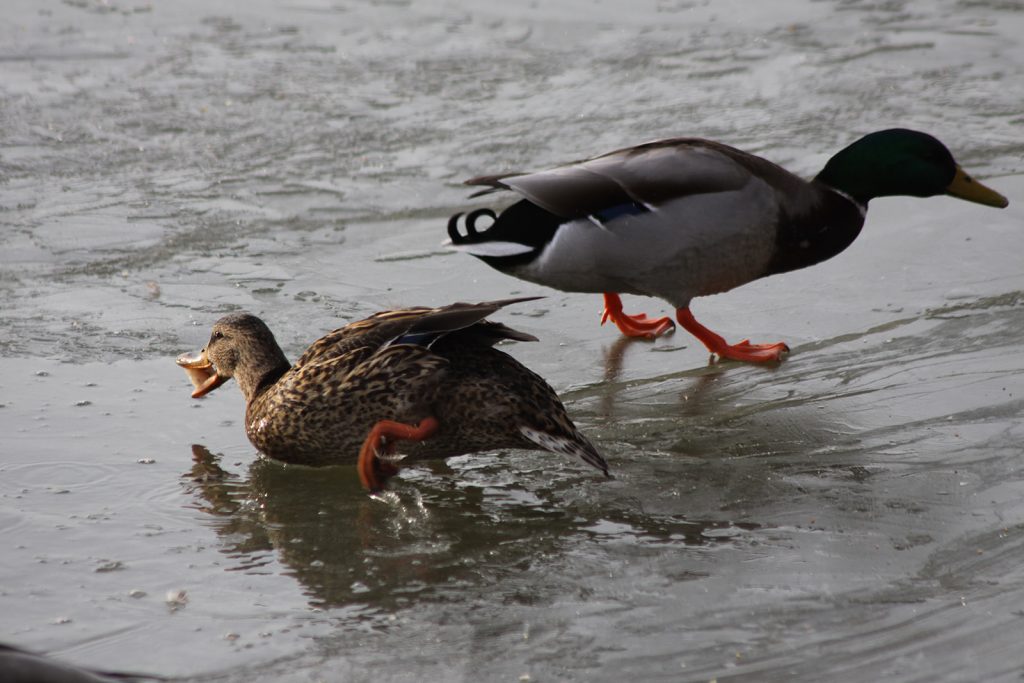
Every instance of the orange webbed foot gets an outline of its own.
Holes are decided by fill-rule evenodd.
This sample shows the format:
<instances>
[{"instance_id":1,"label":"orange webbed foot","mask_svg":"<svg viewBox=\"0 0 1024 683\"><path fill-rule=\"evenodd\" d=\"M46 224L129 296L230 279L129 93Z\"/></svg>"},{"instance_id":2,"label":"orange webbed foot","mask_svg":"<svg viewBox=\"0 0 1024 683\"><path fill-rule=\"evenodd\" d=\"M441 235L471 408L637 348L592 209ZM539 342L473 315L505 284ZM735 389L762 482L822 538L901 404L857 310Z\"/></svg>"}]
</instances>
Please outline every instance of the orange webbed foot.
<instances>
[{"instance_id":1,"label":"orange webbed foot","mask_svg":"<svg viewBox=\"0 0 1024 683\"><path fill-rule=\"evenodd\" d=\"M399 467L393 463L380 460L380 454L390 454L394 449L393 440L423 441L435 433L440 425L434 417L426 417L417 427L389 420L382 420L376 423L369 433L360 450L357 467L361 483L372 493L381 492L388 478L399 472Z\"/></svg>"},{"instance_id":2,"label":"orange webbed foot","mask_svg":"<svg viewBox=\"0 0 1024 683\"><path fill-rule=\"evenodd\" d=\"M720 336L697 322L688 308L679 308L677 312L677 318L682 326L701 341L712 353L721 358L747 362L778 362L784 360L790 351L788 346L784 343L762 344L753 344L746 340L730 345Z\"/></svg>"},{"instance_id":3,"label":"orange webbed foot","mask_svg":"<svg viewBox=\"0 0 1024 683\"><path fill-rule=\"evenodd\" d=\"M649 339L653 339L674 330L675 324L669 316L649 320L644 313L631 315L624 313L620 297L615 293L604 293L604 309L602 313L601 324L603 325L610 319L624 335L631 337L639 337Z\"/></svg>"},{"instance_id":4,"label":"orange webbed foot","mask_svg":"<svg viewBox=\"0 0 1024 683\"><path fill-rule=\"evenodd\" d=\"M733 345L726 345L710 350L721 358L749 362L778 362L784 360L790 351L788 346L784 343L760 344L751 344L748 339Z\"/></svg>"}]
</instances>

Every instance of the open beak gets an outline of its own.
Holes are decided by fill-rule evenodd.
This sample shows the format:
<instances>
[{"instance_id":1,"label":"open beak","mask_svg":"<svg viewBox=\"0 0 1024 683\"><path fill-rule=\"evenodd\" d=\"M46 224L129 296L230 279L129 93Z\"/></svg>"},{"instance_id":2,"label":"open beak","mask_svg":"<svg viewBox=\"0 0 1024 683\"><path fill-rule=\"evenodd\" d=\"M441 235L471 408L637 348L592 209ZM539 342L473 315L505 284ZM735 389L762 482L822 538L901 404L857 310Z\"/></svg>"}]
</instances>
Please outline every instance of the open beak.
<instances>
[{"instance_id":1,"label":"open beak","mask_svg":"<svg viewBox=\"0 0 1024 683\"><path fill-rule=\"evenodd\" d=\"M192 394L192 398L199 398L204 396L226 382L229 378L218 375L207 355L204 348L198 355L192 356L184 354L176 358L176 363L185 370L195 389Z\"/></svg>"},{"instance_id":2,"label":"open beak","mask_svg":"<svg viewBox=\"0 0 1024 683\"><path fill-rule=\"evenodd\" d=\"M969 201L999 208L1004 208L1009 205L1006 197L975 180L958 166L953 181L946 187L946 194Z\"/></svg>"}]
</instances>

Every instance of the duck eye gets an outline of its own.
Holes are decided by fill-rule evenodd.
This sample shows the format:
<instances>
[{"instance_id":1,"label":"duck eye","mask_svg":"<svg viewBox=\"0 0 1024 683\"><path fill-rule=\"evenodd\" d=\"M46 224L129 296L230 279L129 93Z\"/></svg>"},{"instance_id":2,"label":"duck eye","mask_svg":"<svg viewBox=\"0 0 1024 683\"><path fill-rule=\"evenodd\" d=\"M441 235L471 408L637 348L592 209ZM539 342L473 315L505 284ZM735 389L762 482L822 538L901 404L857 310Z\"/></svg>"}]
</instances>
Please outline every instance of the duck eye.
<instances>
[{"instance_id":1,"label":"duck eye","mask_svg":"<svg viewBox=\"0 0 1024 683\"><path fill-rule=\"evenodd\" d=\"M215 331L213 334L213 340L217 340L225 338L223 332L219 331Z\"/></svg>"}]
</instances>

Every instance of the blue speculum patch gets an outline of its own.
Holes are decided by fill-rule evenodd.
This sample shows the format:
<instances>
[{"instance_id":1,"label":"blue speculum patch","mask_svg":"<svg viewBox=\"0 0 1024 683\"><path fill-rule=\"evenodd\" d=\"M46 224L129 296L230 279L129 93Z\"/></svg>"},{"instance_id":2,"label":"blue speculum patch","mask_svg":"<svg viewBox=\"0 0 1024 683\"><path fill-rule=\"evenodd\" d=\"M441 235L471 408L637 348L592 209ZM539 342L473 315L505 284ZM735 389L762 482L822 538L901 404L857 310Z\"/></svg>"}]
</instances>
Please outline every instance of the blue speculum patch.
<instances>
[{"instance_id":1,"label":"blue speculum patch","mask_svg":"<svg viewBox=\"0 0 1024 683\"><path fill-rule=\"evenodd\" d=\"M444 334L434 331L432 332L414 333L403 335L394 340L391 344L404 344L419 345L429 347L436 339Z\"/></svg>"},{"instance_id":2,"label":"blue speculum patch","mask_svg":"<svg viewBox=\"0 0 1024 683\"><path fill-rule=\"evenodd\" d=\"M612 221L619 217L636 215L649 212L648 208L637 202L630 202L619 204L593 213L592 216L600 222L605 223Z\"/></svg>"}]
</instances>

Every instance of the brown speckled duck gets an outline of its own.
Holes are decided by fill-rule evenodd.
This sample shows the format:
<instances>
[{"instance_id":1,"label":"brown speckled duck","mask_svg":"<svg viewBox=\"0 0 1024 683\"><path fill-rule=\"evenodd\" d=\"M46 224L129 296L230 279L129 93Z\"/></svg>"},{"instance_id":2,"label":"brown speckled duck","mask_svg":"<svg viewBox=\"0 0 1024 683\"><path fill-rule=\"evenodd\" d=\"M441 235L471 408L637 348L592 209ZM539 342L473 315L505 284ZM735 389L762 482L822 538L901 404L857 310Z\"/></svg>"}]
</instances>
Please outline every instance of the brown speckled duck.
<instances>
[{"instance_id":1,"label":"brown speckled duck","mask_svg":"<svg viewBox=\"0 0 1024 683\"><path fill-rule=\"evenodd\" d=\"M493 346L501 340L536 341L535 337L484 319L504 306L537 297L470 304L458 303L439 308L420 307L380 312L329 333L312 344L293 366L289 363L268 327L258 318L245 312L226 315L215 323L208 345L196 356L180 356L177 361L189 374L195 387L193 397L202 397L234 377L246 399L246 432L252 444L266 455L283 462L315 466L342 464L357 459L359 475L366 488L377 492L397 469L394 459L379 457L395 449L409 460L447 457L479 451L506 448L537 449L577 456L608 474L607 463L571 421L557 396L545 380Z\"/></svg>"}]
</instances>

